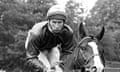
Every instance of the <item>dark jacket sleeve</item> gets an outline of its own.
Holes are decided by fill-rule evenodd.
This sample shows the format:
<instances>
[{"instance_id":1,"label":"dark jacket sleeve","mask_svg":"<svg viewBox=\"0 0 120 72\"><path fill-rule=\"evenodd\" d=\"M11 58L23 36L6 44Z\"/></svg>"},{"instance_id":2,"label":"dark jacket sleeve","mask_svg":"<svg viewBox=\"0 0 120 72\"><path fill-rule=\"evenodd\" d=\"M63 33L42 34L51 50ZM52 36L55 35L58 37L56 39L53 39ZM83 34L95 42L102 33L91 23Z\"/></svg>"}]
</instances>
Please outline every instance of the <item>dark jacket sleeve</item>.
<instances>
[{"instance_id":1,"label":"dark jacket sleeve","mask_svg":"<svg viewBox=\"0 0 120 72\"><path fill-rule=\"evenodd\" d=\"M29 33L28 40L29 40L27 44L26 51L26 53L28 65L36 67L39 67L40 66L39 62L40 63L37 56L38 56L39 52L39 51L36 45L35 46L36 37L37 36L35 36L31 33Z\"/></svg>"},{"instance_id":2,"label":"dark jacket sleeve","mask_svg":"<svg viewBox=\"0 0 120 72\"><path fill-rule=\"evenodd\" d=\"M26 57L28 64L28 65L33 66L38 68L41 67L41 63L38 59L38 56L40 52L39 49L38 45L40 45L40 41L39 43L40 39L39 38L40 36L39 35L35 35L31 32L29 32L29 34L26 48L26 53L27 59Z\"/></svg>"},{"instance_id":3,"label":"dark jacket sleeve","mask_svg":"<svg viewBox=\"0 0 120 72\"><path fill-rule=\"evenodd\" d=\"M28 65L33 67L37 69L41 68L45 68L45 67L42 62L39 61L38 56L40 52L39 49L39 45L42 43L40 42L41 40L39 35L35 36L37 35L32 35L31 33L30 37L31 36L29 40L28 45L26 49L27 61Z\"/></svg>"},{"instance_id":4,"label":"dark jacket sleeve","mask_svg":"<svg viewBox=\"0 0 120 72\"><path fill-rule=\"evenodd\" d=\"M68 36L68 35L64 38L66 38L64 44L62 45L63 51L62 49L62 53L67 54L71 54L73 51L75 47L75 41L73 35Z\"/></svg>"},{"instance_id":5,"label":"dark jacket sleeve","mask_svg":"<svg viewBox=\"0 0 120 72\"><path fill-rule=\"evenodd\" d=\"M26 52L28 58L37 57L39 53L38 47L36 45L37 40L36 42L37 38L37 36L36 36L31 33L30 32L29 41L27 45Z\"/></svg>"},{"instance_id":6,"label":"dark jacket sleeve","mask_svg":"<svg viewBox=\"0 0 120 72\"><path fill-rule=\"evenodd\" d=\"M64 33L63 40L62 49L62 53L65 54L71 54L73 51L76 45L75 38L73 35L73 31L69 30L66 30Z\"/></svg>"},{"instance_id":7,"label":"dark jacket sleeve","mask_svg":"<svg viewBox=\"0 0 120 72\"><path fill-rule=\"evenodd\" d=\"M28 31L28 35L26 39L25 46L26 50L27 58L36 57L39 55L39 45L41 44L40 40L41 42L41 38L40 34L41 36L41 31L42 27L47 23L45 22L40 22L42 23L38 23L33 26L31 30Z\"/></svg>"}]
</instances>

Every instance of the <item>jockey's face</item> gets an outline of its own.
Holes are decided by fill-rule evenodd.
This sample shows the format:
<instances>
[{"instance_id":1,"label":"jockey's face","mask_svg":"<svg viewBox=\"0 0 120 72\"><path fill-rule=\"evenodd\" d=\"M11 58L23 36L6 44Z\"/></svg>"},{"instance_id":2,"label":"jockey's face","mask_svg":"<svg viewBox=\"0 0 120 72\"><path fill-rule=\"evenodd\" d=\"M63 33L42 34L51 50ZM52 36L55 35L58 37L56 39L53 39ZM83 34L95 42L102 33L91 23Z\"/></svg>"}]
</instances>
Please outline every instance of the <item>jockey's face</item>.
<instances>
[{"instance_id":1,"label":"jockey's face","mask_svg":"<svg viewBox=\"0 0 120 72\"><path fill-rule=\"evenodd\" d=\"M62 30L64 24L64 20L58 19L50 19L49 22L49 26L52 32L58 33L59 32Z\"/></svg>"}]
</instances>

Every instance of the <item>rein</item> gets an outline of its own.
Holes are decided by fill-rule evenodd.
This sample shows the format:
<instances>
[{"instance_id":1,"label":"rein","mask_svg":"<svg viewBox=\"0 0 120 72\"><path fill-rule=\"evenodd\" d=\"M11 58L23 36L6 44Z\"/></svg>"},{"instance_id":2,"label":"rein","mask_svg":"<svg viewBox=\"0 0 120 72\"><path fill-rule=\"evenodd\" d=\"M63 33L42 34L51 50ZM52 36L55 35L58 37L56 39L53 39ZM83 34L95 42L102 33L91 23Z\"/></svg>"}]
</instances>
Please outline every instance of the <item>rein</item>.
<instances>
[{"instance_id":1,"label":"rein","mask_svg":"<svg viewBox=\"0 0 120 72\"><path fill-rule=\"evenodd\" d=\"M84 37L78 44L78 46L85 40L90 38L92 37L86 36L88 37Z\"/></svg>"}]
</instances>

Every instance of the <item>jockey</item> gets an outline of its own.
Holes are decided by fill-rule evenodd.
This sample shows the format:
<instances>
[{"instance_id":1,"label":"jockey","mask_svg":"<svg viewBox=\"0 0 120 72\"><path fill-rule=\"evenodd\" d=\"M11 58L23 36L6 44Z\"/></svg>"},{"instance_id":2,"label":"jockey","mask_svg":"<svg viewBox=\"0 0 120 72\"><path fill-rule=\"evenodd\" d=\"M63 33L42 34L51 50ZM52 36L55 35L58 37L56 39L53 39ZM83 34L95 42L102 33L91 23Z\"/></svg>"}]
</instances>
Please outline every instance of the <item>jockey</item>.
<instances>
[{"instance_id":1,"label":"jockey","mask_svg":"<svg viewBox=\"0 0 120 72\"><path fill-rule=\"evenodd\" d=\"M70 26L69 27L66 23L65 25L67 19L67 15L65 9L65 8L60 5L55 5L53 6L48 10L47 17L47 21L45 21L38 23L33 26L31 30L29 30L28 35L26 39L25 45L27 58L29 63L37 67L37 68L41 67L41 63L42 61L43 65L47 65L45 67L48 69L53 68L55 65L55 63L59 62L62 56L63 58L66 54L67 55L71 54L75 47L74 47L75 45L75 41L73 35L73 31Z\"/></svg>"}]
</instances>

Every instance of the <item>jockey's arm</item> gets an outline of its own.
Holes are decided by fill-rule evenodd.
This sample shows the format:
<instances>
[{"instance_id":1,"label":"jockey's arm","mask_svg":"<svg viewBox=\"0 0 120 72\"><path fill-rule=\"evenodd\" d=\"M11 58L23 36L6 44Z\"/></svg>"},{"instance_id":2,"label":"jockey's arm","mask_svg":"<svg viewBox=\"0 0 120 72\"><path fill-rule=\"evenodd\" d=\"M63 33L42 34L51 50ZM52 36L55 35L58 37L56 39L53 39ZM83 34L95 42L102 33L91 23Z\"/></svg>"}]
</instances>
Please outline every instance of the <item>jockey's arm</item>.
<instances>
[{"instance_id":1,"label":"jockey's arm","mask_svg":"<svg viewBox=\"0 0 120 72\"><path fill-rule=\"evenodd\" d=\"M61 47L62 47L61 56L62 57L66 56L67 55L72 54L73 51L76 45L75 38L74 40L73 32L69 32L65 34L64 37L64 42Z\"/></svg>"},{"instance_id":2,"label":"jockey's arm","mask_svg":"<svg viewBox=\"0 0 120 72\"><path fill-rule=\"evenodd\" d=\"M40 61L38 60L38 56L40 52L39 51L37 46L36 45L38 42L39 44L37 37L39 36L36 36L30 32L29 31L28 36L26 42L25 46L26 45L25 49L26 47L26 53L27 59L29 64L34 66L37 67L41 67Z\"/></svg>"},{"instance_id":3,"label":"jockey's arm","mask_svg":"<svg viewBox=\"0 0 120 72\"><path fill-rule=\"evenodd\" d=\"M73 36L73 33L69 32L71 33L68 33L64 34L64 42L61 46L62 50L61 51L61 55L60 60L64 62L60 63L60 68L61 66L64 70L65 66L65 65L68 59L68 55L72 54L74 49L75 49L76 43L76 42Z\"/></svg>"}]
</instances>

